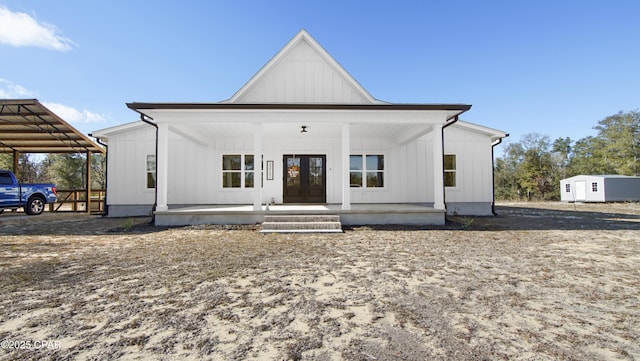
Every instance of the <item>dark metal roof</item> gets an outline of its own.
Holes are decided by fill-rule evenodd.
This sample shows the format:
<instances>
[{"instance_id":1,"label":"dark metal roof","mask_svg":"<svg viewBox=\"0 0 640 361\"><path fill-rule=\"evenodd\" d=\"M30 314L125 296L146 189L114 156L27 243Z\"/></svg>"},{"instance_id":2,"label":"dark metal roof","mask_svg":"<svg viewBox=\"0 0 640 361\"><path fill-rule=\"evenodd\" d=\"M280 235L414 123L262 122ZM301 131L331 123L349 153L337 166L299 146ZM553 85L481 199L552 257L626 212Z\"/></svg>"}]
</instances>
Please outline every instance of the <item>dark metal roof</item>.
<instances>
[{"instance_id":1,"label":"dark metal roof","mask_svg":"<svg viewBox=\"0 0 640 361\"><path fill-rule=\"evenodd\" d=\"M160 109L167 110L198 110L221 109L240 109L249 110L253 109L257 110L264 109L299 110L432 110L459 111L463 112L470 109L472 105L462 104L393 104L389 103L377 104L323 104L301 103L278 103L256 104L234 103L154 103L134 102L132 103L127 103L127 107L133 110Z\"/></svg>"},{"instance_id":2,"label":"dark metal roof","mask_svg":"<svg viewBox=\"0 0 640 361\"><path fill-rule=\"evenodd\" d=\"M94 142L44 106L36 99L24 99L18 100L0 99L0 153L7 153L15 151L22 153L84 153L88 152L97 153L105 153L105 149Z\"/></svg>"}]
</instances>

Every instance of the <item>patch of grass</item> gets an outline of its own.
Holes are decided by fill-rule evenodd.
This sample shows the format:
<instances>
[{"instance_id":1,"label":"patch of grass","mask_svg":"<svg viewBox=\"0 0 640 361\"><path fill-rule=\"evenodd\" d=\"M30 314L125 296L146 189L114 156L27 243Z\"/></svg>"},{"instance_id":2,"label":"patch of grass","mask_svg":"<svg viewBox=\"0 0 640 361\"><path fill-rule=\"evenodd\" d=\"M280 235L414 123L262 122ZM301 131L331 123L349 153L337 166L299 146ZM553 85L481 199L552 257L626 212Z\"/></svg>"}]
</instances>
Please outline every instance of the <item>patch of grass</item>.
<instances>
[{"instance_id":1,"label":"patch of grass","mask_svg":"<svg viewBox=\"0 0 640 361\"><path fill-rule=\"evenodd\" d=\"M475 220L474 218L467 217L463 217L461 221L462 221L462 227L466 229L466 228L470 228L473 224Z\"/></svg>"},{"instance_id":2,"label":"patch of grass","mask_svg":"<svg viewBox=\"0 0 640 361\"><path fill-rule=\"evenodd\" d=\"M134 224L134 220L132 218L128 218L127 220L123 222L122 227L124 230L125 231L130 231Z\"/></svg>"}]
</instances>

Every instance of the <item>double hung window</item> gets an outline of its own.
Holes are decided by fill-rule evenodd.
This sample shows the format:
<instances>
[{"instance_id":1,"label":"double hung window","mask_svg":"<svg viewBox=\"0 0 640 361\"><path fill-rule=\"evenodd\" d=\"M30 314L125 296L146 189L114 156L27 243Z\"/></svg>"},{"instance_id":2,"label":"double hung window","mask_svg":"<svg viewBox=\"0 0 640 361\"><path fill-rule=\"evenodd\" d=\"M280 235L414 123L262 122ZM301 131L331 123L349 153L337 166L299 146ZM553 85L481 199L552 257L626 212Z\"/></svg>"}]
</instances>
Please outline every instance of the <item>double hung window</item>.
<instances>
[{"instance_id":1,"label":"double hung window","mask_svg":"<svg viewBox=\"0 0 640 361\"><path fill-rule=\"evenodd\" d=\"M151 189L155 188L156 180L156 156L154 155L147 155L146 158L146 187L147 189Z\"/></svg>"},{"instance_id":2,"label":"double hung window","mask_svg":"<svg viewBox=\"0 0 640 361\"><path fill-rule=\"evenodd\" d=\"M456 187L457 182L456 177L456 155L446 154L444 156L444 187Z\"/></svg>"}]
</instances>

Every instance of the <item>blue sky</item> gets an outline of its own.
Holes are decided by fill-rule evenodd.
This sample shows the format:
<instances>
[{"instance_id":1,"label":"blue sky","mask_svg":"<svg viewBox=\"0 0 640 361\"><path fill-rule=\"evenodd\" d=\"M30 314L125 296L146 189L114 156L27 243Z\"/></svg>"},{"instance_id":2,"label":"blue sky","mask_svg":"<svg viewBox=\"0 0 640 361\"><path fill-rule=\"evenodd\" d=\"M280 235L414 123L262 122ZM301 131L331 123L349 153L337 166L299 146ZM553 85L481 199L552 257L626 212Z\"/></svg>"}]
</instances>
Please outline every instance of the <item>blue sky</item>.
<instances>
[{"instance_id":1,"label":"blue sky","mask_svg":"<svg viewBox=\"0 0 640 361\"><path fill-rule=\"evenodd\" d=\"M640 0L589 1L288 1L60 1L0 0L0 98L37 98L84 133L136 120L138 115L125 107L125 102L215 102L229 98L303 27L375 98L396 103L462 103L474 105L462 119L509 132L511 142L519 141L522 135L535 132L554 138L570 137L574 140L597 133L591 128L608 115L640 109Z\"/></svg>"}]
</instances>

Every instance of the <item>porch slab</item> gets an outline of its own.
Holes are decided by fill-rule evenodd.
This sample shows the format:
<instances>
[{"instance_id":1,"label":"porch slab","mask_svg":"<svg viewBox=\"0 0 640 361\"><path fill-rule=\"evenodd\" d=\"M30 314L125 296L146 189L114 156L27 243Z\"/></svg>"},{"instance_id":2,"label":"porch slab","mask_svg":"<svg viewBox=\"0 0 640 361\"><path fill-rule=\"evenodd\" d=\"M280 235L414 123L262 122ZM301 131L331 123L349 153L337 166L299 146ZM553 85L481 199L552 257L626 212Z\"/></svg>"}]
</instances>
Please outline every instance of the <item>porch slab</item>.
<instances>
[{"instance_id":1,"label":"porch slab","mask_svg":"<svg viewBox=\"0 0 640 361\"><path fill-rule=\"evenodd\" d=\"M171 207L166 211L155 212L155 224L159 226L177 226L207 224L255 224L263 222L265 215L284 215L288 214L299 215L324 215L328 214L339 215L343 225L372 225L389 224L412 225L445 225L445 209L435 209L429 205L405 203L399 204L388 204L352 204L350 210L343 210L341 204L293 204L268 206L262 206L262 210L254 210L253 205L210 205L175 207Z\"/></svg>"}]
</instances>

